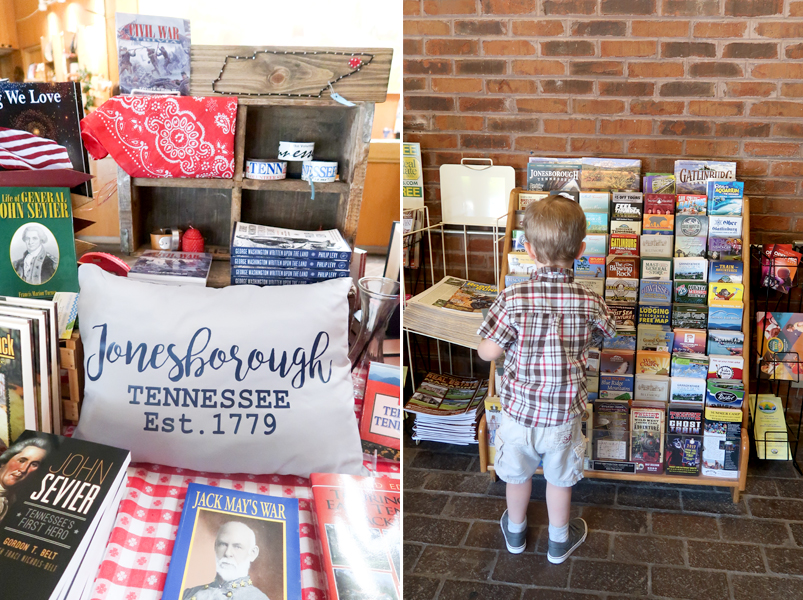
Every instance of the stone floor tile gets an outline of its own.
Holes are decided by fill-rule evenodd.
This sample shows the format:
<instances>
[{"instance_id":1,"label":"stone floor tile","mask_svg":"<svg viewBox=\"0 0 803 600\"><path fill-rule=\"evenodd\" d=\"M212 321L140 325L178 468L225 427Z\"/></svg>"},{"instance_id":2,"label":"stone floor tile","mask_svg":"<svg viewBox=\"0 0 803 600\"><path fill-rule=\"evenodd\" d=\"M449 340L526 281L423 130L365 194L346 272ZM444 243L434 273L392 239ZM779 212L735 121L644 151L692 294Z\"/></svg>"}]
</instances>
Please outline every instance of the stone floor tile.
<instances>
[{"instance_id":1,"label":"stone floor tile","mask_svg":"<svg viewBox=\"0 0 803 600\"><path fill-rule=\"evenodd\" d=\"M770 571L778 573L793 575L803 575L803 549L795 548L765 548L765 552ZM803 592L803 581L801 581L801 592Z\"/></svg>"},{"instance_id":2,"label":"stone floor tile","mask_svg":"<svg viewBox=\"0 0 803 600\"><path fill-rule=\"evenodd\" d=\"M428 471L421 469L416 469L409 467L404 467L403 471L403 486L404 490L412 490L420 488L423 484L428 475Z\"/></svg>"},{"instance_id":3,"label":"stone floor tile","mask_svg":"<svg viewBox=\"0 0 803 600\"><path fill-rule=\"evenodd\" d=\"M803 498L803 479L786 479L780 480L779 478L776 483L780 497L800 499Z\"/></svg>"},{"instance_id":4,"label":"stone floor tile","mask_svg":"<svg viewBox=\"0 0 803 600\"><path fill-rule=\"evenodd\" d=\"M477 550L429 545L425 548L413 572L418 575L445 576L449 577L474 580L487 580L493 568L497 557L497 552L486 550Z\"/></svg>"},{"instance_id":5,"label":"stone floor tile","mask_svg":"<svg viewBox=\"0 0 803 600\"><path fill-rule=\"evenodd\" d=\"M616 509L593 506L584 506L581 515L586 522L590 530L597 530L630 533L647 533L647 511L643 511L623 509Z\"/></svg>"},{"instance_id":6,"label":"stone floor tile","mask_svg":"<svg viewBox=\"0 0 803 600\"><path fill-rule=\"evenodd\" d=\"M758 545L687 540L689 567L694 568L715 569L744 572L766 573L766 571L759 547Z\"/></svg>"},{"instance_id":7,"label":"stone floor tile","mask_svg":"<svg viewBox=\"0 0 803 600\"><path fill-rule=\"evenodd\" d=\"M625 564L607 561L587 560L578 559L573 561L570 583L570 590L592 590L624 594L643 595L648 594L648 567L644 565Z\"/></svg>"},{"instance_id":8,"label":"stone floor tile","mask_svg":"<svg viewBox=\"0 0 803 600\"><path fill-rule=\"evenodd\" d=\"M747 512L743 498L737 503L733 503L732 492L713 492L689 490L683 490L681 494L684 512L699 512L734 515L741 515Z\"/></svg>"},{"instance_id":9,"label":"stone floor tile","mask_svg":"<svg viewBox=\"0 0 803 600\"><path fill-rule=\"evenodd\" d=\"M440 580L410 575L405 575L403 579L403 596L404 600L433 600L440 584Z\"/></svg>"},{"instance_id":10,"label":"stone floor tile","mask_svg":"<svg viewBox=\"0 0 803 600\"><path fill-rule=\"evenodd\" d=\"M403 569L405 573L412 572L414 566L420 555L422 554L424 547L420 545L407 543L403 543Z\"/></svg>"},{"instance_id":11,"label":"stone floor tile","mask_svg":"<svg viewBox=\"0 0 803 600\"><path fill-rule=\"evenodd\" d=\"M403 494L405 514L421 514L429 516L435 516L440 514L449 501L450 497L448 494L438 493L426 493L414 491L404 491Z\"/></svg>"},{"instance_id":12,"label":"stone floor tile","mask_svg":"<svg viewBox=\"0 0 803 600\"><path fill-rule=\"evenodd\" d=\"M617 486L611 483L603 483L598 480L584 479L574 486L572 496L572 500L573 504L590 504L610 506L614 504L616 496Z\"/></svg>"},{"instance_id":13,"label":"stone floor tile","mask_svg":"<svg viewBox=\"0 0 803 600\"><path fill-rule=\"evenodd\" d=\"M803 524L799 523L790 523L789 526L793 535L794 540L797 546L803 547Z\"/></svg>"},{"instance_id":14,"label":"stone floor tile","mask_svg":"<svg viewBox=\"0 0 803 600\"><path fill-rule=\"evenodd\" d=\"M507 551L499 522L475 521L472 525L464 544L465 546ZM541 527L536 526L528 528L527 543L527 548L524 552L532 552L535 547Z\"/></svg>"},{"instance_id":15,"label":"stone floor tile","mask_svg":"<svg viewBox=\"0 0 803 600\"><path fill-rule=\"evenodd\" d=\"M406 541L456 546L461 542L469 528L470 523L466 522L412 515L404 515L403 538Z\"/></svg>"},{"instance_id":16,"label":"stone floor tile","mask_svg":"<svg viewBox=\"0 0 803 600\"><path fill-rule=\"evenodd\" d=\"M801 598L801 582L799 578L790 578L754 575L732 575L731 579L734 595L734 600L796 600Z\"/></svg>"},{"instance_id":17,"label":"stone floor tile","mask_svg":"<svg viewBox=\"0 0 803 600\"><path fill-rule=\"evenodd\" d=\"M750 513L753 517L799 521L803 520L803 500L787 499L755 498L748 498L747 501Z\"/></svg>"},{"instance_id":18,"label":"stone floor tile","mask_svg":"<svg viewBox=\"0 0 803 600\"><path fill-rule=\"evenodd\" d=\"M526 585L565 588L569 577L569 561L559 565L549 564L545 556L539 555L526 554L514 555L505 552L500 554L495 568L491 578L494 581Z\"/></svg>"},{"instance_id":19,"label":"stone floor tile","mask_svg":"<svg viewBox=\"0 0 803 600\"><path fill-rule=\"evenodd\" d=\"M526 588L522 600L600 600L600 596L596 595L566 591L537 588Z\"/></svg>"},{"instance_id":20,"label":"stone floor tile","mask_svg":"<svg viewBox=\"0 0 803 600\"><path fill-rule=\"evenodd\" d=\"M773 497L778 495L776 484L777 479L761 477L752 477L748 475L744 495L767 496Z\"/></svg>"},{"instance_id":21,"label":"stone floor tile","mask_svg":"<svg viewBox=\"0 0 803 600\"><path fill-rule=\"evenodd\" d=\"M504 499L500 498L479 497L469 496L453 495L451 501L443 511L443 515L451 516L455 518L468 519L475 519L497 521L500 519L506 508L506 503Z\"/></svg>"},{"instance_id":22,"label":"stone floor tile","mask_svg":"<svg viewBox=\"0 0 803 600\"><path fill-rule=\"evenodd\" d=\"M616 503L621 506L662 509L669 510L681 510L680 494L679 490L661 488L657 489L644 488L636 485L620 485L617 496Z\"/></svg>"},{"instance_id":23,"label":"stone floor tile","mask_svg":"<svg viewBox=\"0 0 803 600\"><path fill-rule=\"evenodd\" d=\"M504 481L496 479L498 480L493 481L488 489L487 493L489 496L504 497L506 493L506 485Z\"/></svg>"},{"instance_id":24,"label":"stone floor tile","mask_svg":"<svg viewBox=\"0 0 803 600\"><path fill-rule=\"evenodd\" d=\"M652 566L651 593L656 596L664 596L678 600L729 600L729 593L727 574L720 572L691 570L673 567Z\"/></svg>"},{"instance_id":25,"label":"stone floor tile","mask_svg":"<svg viewBox=\"0 0 803 600\"><path fill-rule=\"evenodd\" d=\"M473 461L473 457L468 455L458 454L450 454L439 452L432 452L419 450L410 465L414 468L431 469L453 471L465 471L469 468Z\"/></svg>"},{"instance_id":26,"label":"stone floor tile","mask_svg":"<svg viewBox=\"0 0 803 600\"><path fill-rule=\"evenodd\" d=\"M628 535L616 534L611 559L618 562L631 562L684 565L683 540L645 535Z\"/></svg>"},{"instance_id":27,"label":"stone floor tile","mask_svg":"<svg viewBox=\"0 0 803 600\"><path fill-rule=\"evenodd\" d=\"M720 528L723 539L730 541L751 542L773 545L787 545L791 542L786 523L745 517L734 517L722 516L720 520Z\"/></svg>"},{"instance_id":28,"label":"stone floor tile","mask_svg":"<svg viewBox=\"0 0 803 600\"><path fill-rule=\"evenodd\" d=\"M607 559L609 554L610 540L610 534L606 532L590 531L585 542L573 552L572 556L575 557L599 559ZM548 549L548 540L549 536L548 527L546 527L540 532L535 550L536 554L546 554Z\"/></svg>"},{"instance_id":29,"label":"stone floor tile","mask_svg":"<svg viewBox=\"0 0 803 600\"><path fill-rule=\"evenodd\" d=\"M751 452L750 460L748 466L749 473L753 476L762 477L785 478L797 479L800 476L790 461L761 460L757 459L754 452Z\"/></svg>"},{"instance_id":30,"label":"stone floor tile","mask_svg":"<svg viewBox=\"0 0 803 600\"><path fill-rule=\"evenodd\" d=\"M661 536L670 536L688 538L719 539L719 534L716 517L685 514L654 512L652 516L652 533Z\"/></svg>"},{"instance_id":31,"label":"stone floor tile","mask_svg":"<svg viewBox=\"0 0 803 600\"><path fill-rule=\"evenodd\" d=\"M446 580L437 600L519 600L522 593L522 588L510 585L460 581ZM404 596L406 600L406 590Z\"/></svg>"},{"instance_id":32,"label":"stone floor tile","mask_svg":"<svg viewBox=\"0 0 803 600\"><path fill-rule=\"evenodd\" d=\"M491 482L486 474L470 474L439 472L437 473L430 473L423 484L423 488L429 490L447 491L474 494L485 494Z\"/></svg>"}]
</instances>

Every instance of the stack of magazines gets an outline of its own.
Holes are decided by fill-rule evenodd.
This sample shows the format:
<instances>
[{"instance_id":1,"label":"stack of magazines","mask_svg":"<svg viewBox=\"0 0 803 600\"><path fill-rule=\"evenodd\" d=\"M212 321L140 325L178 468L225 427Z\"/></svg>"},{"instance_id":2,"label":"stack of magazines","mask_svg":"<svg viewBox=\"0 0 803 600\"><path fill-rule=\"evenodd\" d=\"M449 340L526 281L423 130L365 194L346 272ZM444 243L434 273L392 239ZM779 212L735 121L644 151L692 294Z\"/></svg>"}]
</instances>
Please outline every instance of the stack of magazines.
<instances>
[{"instance_id":1,"label":"stack of magazines","mask_svg":"<svg viewBox=\"0 0 803 600\"><path fill-rule=\"evenodd\" d=\"M484 402L488 389L488 381L484 380L432 373L428 373L404 408L407 412L415 415L413 440L426 440L462 445L477 444L477 427L484 411Z\"/></svg>"},{"instance_id":2,"label":"stack of magazines","mask_svg":"<svg viewBox=\"0 0 803 600\"><path fill-rule=\"evenodd\" d=\"M404 320L405 328L422 333L450 342L476 349L480 340L477 332L483 320L482 310L490 307L497 295L497 286L479 283L453 277L445 277L440 282L409 300L404 311Z\"/></svg>"},{"instance_id":3,"label":"stack of magazines","mask_svg":"<svg viewBox=\"0 0 803 600\"><path fill-rule=\"evenodd\" d=\"M239 222L235 224L231 245L231 285L290 285L314 283L330 279L350 276L351 249L338 230L314 231L301 231Z\"/></svg>"}]
</instances>

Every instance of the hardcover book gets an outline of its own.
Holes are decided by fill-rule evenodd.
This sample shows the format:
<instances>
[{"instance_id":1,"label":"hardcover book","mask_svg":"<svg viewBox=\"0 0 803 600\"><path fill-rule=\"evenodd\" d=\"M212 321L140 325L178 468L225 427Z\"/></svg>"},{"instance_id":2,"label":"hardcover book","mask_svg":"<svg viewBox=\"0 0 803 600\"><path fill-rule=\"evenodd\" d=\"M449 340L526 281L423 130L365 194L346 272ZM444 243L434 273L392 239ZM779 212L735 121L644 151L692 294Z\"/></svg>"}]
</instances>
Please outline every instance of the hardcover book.
<instances>
[{"instance_id":1,"label":"hardcover book","mask_svg":"<svg viewBox=\"0 0 803 600\"><path fill-rule=\"evenodd\" d=\"M640 279L639 302L646 304L671 304L673 287L672 281L649 280ZM667 326L669 323L669 314L667 314Z\"/></svg>"},{"instance_id":2,"label":"hardcover book","mask_svg":"<svg viewBox=\"0 0 803 600\"><path fill-rule=\"evenodd\" d=\"M740 304L735 304L724 302L716 301L709 304L709 321L708 326L714 329L737 331L741 331L743 324L743 306Z\"/></svg>"},{"instance_id":3,"label":"hardcover book","mask_svg":"<svg viewBox=\"0 0 803 600\"><path fill-rule=\"evenodd\" d=\"M128 278L144 281L169 285L190 285L205 286L212 262L212 255L207 253L185 252L153 250L146 250L135 262L128 274ZM253 271L257 276L264 271L258 267L249 265L232 269L232 273L238 272L249 273ZM283 261L278 258L278 262L306 262L304 261ZM269 272L276 272L272 268Z\"/></svg>"},{"instance_id":4,"label":"hardcover book","mask_svg":"<svg viewBox=\"0 0 803 600\"><path fill-rule=\"evenodd\" d=\"M0 188L0 236L8 242L0 246L0 279L3 283L2 291L5 295L46 300L51 299L56 292L79 292L73 227L71 194L68 188L15 188Z\"/></svg>"},{"instance_id":5,"label":"hardcover book","mask_svg":"<svg viewBox=\"0 0 803 600\"><path fill-rule=\"evenodd\" d=\"M645 214L643 217L643 224L642 228L645 234L653 234L657 232L674 232L674 214Z\"/></svg>"},{"instance_id":6,"label":"hardcover book","mask_svg":"<svg viewBox=\"0 0 803 600\"><path fill-rule=\"evenodd\" d=\"M709 362L708 379L715 379L742 380L744 369L744 356L710 355Z\"/></svg>"},{"instance_id":7,"label":"hardcover book","mask_svg":"<svg viewBox=\"0 0 803 600\"><path fill-rule=\"evenodd\" d=\"M679 238L681 236L692 237L706 236L708 229L708 217L699 215L684 214L677 215L675 220L676 224L676 233Z\"/></svg>"},{"instance_id":8,"label":"hardcover book","mask_svg":"<svg viewBox=\"0 0 803 600\"><path fill-rule=\"evenodd\" d=\"M679 304L673 304L672 323L672 328L701 329L706 329L708 320L708 307L702 306Z\"/></svg>"},{"instance_id":9,"label":"hardcover book","mask_svg":"<svg viewBox=\"0 0 803 600\"><path fill-rule=\"evenodd\" d=\"M674 256L680 258L690 257L693 258L706 258L707 237L705 235L694 237L681 236L679 235L675 237L675 247Z\"/></svg>"},{"instance_id":10,"label":"hardcover book","mask_svg":"<svg viewBox=\"0 0 803 600\"><path fill-rule=\"evenodd\" d=\"M586 212L587 232L589 234L607 234L609 230L608 214L600 212Z\"/></svg>"},{"instance_id":11,"label":"hardcover book","mask_svg":"<svg viewBox=\"0 0 803 600\"><path fill-rule=\"evenodd\" d=\"M679 215L707 215L707 196L700 194L682 194L677 196L676 207L676 213Z\"/></svg>"},{"instance_id":12,"label":"hardcover book","mask_svg":"<svg viewBox=\"0 0 803 600\"><path fill-rule=\"evenodd\" d=\"M599 398L611 400L632 400L633 397L634 383L633 375L600 374L599 380Z\"/></svg>"},{"instance_id":13,"label":"hardcover book","mask_svg":"<svg viewBox=\"0 0 803 600\"><path fill-rule=\"evenodd\" d=\"M616 200L611 202L611 216L612 220L641 222L643 214L643 203L640 197L637 201L627 200L629 201L624 201Z\"/></svg>"},{"instance_id":14,"label":"hardcover book","mask_svg":"<svg viewBox=\"0 0 803 600\"><path fill-rule=\"evenodd\" d=\"M605 257L588 256L584 255L574 261L574 274L576 278L604 278L605 274Z\"/></svg>"},{"instance_id":15,"label":"hardcover book","mask_svg":"<svg viewBox=\"0 0 803 600\"><path fill-rule=\"evenodd\" d=\"M624 256L639 256L639 236L635 235L616 234L610 236L609 249L608 255L609 254Z\"/></svg>"},{"instance_id":16,"label":"hardcover book","mask_svg":"<svg viewBox=\"0 0 803 600\"><path fill-rule=\"evenodd\" d=\"M671 377L685 377L701 379L706 379L709 365L709 357L703 354L679 353L672 354Z\"/></svg>"},{"instance_id":17,"label":"hardcover book","mask_svg":"<svg viewBox=\"0 0 803 600\"><path fill-rule=\"evenodd\" d=\"M742 217L736 216L711 216L709 219L709 237L734 238L741 237L742 233Z\"/></svg>"},{"instance_id":18,"label":"hardcover book","mask_svg":"<svg viewBox=\"0 0 803 600\"><path fill-rule=\"evenodd\" d=\"M605 281L605 301L630 302L636 302L638 297L639 279L615 278L610 278Z\"/></svg>"},{"instance_id":19,"label":"hardcover book","mask_svg":"<svg viewBox=\"0 0 803 600\"><path fill-rule=\"evenodd\" d=\"M402 414L400 400L400 389L401 383L400 370L398 366L371 361L369 369L360 421L360 435L364 452L371 455L375 453L385 459L400 461L400 449Z\"/></svg>"},{"instance_id":20,"label":"hardcover book","mask_svg":"<svg viewBox=\"0 0 803 600\"><path fill-rule=\"evenodd\" d=\"M671 259L649 258L641 257L641 279L649 280L672 281L672 269L673 263Z\"/></svg>"},{"instance_id":21,"label":"hardcover book","mask_svg":"<svg viewBox=\"0 0 803 600\"><path fill-rule=\"evenodd\" d=\"M120 90L121 94L135 94L152 93L190 96L190 21L185 19L135 14L116 13L117 46Z\"/></svg>"},{"instance_id":22,"label":"hardcover book","mask_svg":"<svg viewBox=\"0 0 803 600\"><path fill-rule=\"evenodd\" d=\"M351 261L351 249L338 230L305 231L236 222L232 237L231 252L232 256L258 256Z\"/></svg>"},{"instance_id":23,"label":"hardcover book","mask_svg":"<svg viewBox=\"0 0 803 600\"><path fill-rule=\"evenodd\" d=\"M610 194L607 192L587 192L581 191L579 195L579 203L584 212L591 212L608 213L609 211Z\"/></svg>"},{"instance_id":24,"label":"hardcover book","mask_svg":"<svg viewBox=\"0 0 803 600\"><path fill-rule=\"evenodd\" d=\"M670 378L666 376L656 376L640 374L635 376L634 400L665 402L668 400L670 387Z\"/></svg>"},{"instance_id":25,"label":"hardcover book","mask_svg":"<svg viewBox=\"0 0 803 600\"><path fill-rule=\"evenodd\" d=\"M78 597L94 581L110 535L125 487L126 471L131 456L128 451L86 441L26 430L9 449L10 458L2 470L17 474L3 479L5 503L0 503L0 534L4 541L0 559L0 577L3 598L24 598L28 600L48 600L59 597Z\"/></svg>"},{"instance_id":26,"label":"hardcover book","mask_svg":"<svg viewBox=\"0 0 803 600\"><path fill-rule=\"evenodd\" d=\"M637 221L611 221L610 230L611 234L641 235L641 222Z\"/></svg>"},{"instance_id":27,"label":"hardcover book","mask_svg":"<svg viewBox=\"0 0 803 600\"><path fill-rule=\"evenodd\" d=\"M710 261L709 266L709 283L734 283L741 284L743 277L743 263L736 261Z\"/></svg>"},{"instance_id":28,"label":"hardcover book","mask_svg":"<svg viewBox=\"0 0 803 600\"><path fill-rule=\"evenodd\" d=\"M703 409L694 407L674 405L669 404L667 418L667 427L665 472L668 474L694 476L698 475L700 471L702 448L702 439Z\"/></svg>"},{"instance_id":29,"label":"hardcover book","mask_svg":"<svg viewBox=\"0 0 803 600\"><path fill-rule=\"evenodd\" d=\"M713 215L718 215L741 216L743 207L744 183L735 181L722 182L720 181L708 181L707 186L708 208L708 214Z\"/></svg>"},{"instance_id":30,"label":"hardcover book","mask_svg":"<svg viewBox=\"0 0 803 600\"><path fill-rule=\"evenodd\" d=\"M640 239L641 243L641 253L642 257L669 258L673 257L673 237L668 235L659 235L642 235Z\"/></svg>"},{"instance_id":31,"label":"hardcover book","mask_svg":"<svg viewBox=\"0 0 803 600\"><path fill-rule=\"evenodd\" d=\"M401 578L401 480L384 477L363 477L312 473L311 479L317 529L324 561L329 599L384 598L396 600L401 598L400 584Z\"/></svg>"},{"instance_id":32,"label":"hardcover book","mask_svg":"<svg viewBox=\"0 0 803 600\"><path fill-rule=\"evenodd\" d=\"M638 278L639 272L638 257L610 255L607 259L607 267L606 274L608 278L624 278L633 279Z\"/></svg>"},{"instance_id":33,"label":"hardcover book","mask_svg":"<svg viewBox=\"0 0 803 600\"><path fill-rule=\"evenodd\" d=\"M674 273L675 281L707 282L708 261L704 258L691 258L679 257L674 259Z\"/></svg>"},{"instance_id":34,"label":"hardcover book","mask_svg":"<svg viewBox=\"0 0 803 600\"><path fill-rule=\"evenodd\" d=\"M34 359L34 347L37 341L34 337L32 320L0 315L0 449L5 450L27 429L37 429L36 361Z\"/></svg>"},{"instance_id":35,"label":"hardcover book","mask_svg":"<svg viewBox=\"0 0 803 600\"><path fill-rule=\"evenodd\" d=\"M262 598L257 591L272 599L287 600L301 597L299 503L297 499L264 495L190 482L188 486L164 589L163 600L180 600L203 595L229 597L242 588L249 589L249 597Z\"/></svg>"},{"instance_id":36,"label":"hardcover book","mask_svg":"<svg viewBox=\"0 0 803 600\"><path fill-rule=\"evenodd\" d=\"M744 287L742 283L722 283L714 282L709 284L709 295L708 300L710 304L714 302L725 303L732 305L740 305L743 303Z\"/></svg>"},{"instance_id":37,"label":"hardcover book","mask_svg":"<svg viewBox=\"0 0 803 600\"><path fill-rule=\"evenodd\" d=\"M702 408L706 395L706 380L698 378L674 376L671 379L670 403L677 402L699 404Z\"/></svg>"},{"instance_id":38,"label":"hardcover book","mask_svg":"<svg viewBox=\"0 0 803 600\"><path fill-rule=\"evenodd\" d=\"M675 280L674 302L680 304L686 304L705 305L708 292L708 286L704 283L695 283Z\"/></svg>"},{"instance_id":39,"label":"hardcover book","mask_svg":"<svg viewBox=\"0 0 803 600\"><path fill-rule=\"evenodd\" d=\"M632 191L640 192L641 159L620 159L583 157L582 161L581 178L581 189L592 191L607 191L611 190Z\"/></svg>"},{"instance_id":40,"label":"hardcover book","mask_svg":"<svg viewBox=\"0 0 803 600\"><path fill-rule=\"evenodd\" d=\"M665 215L674 214L675 210L676 196L673 194L644 194L644 211L645 215Z\"/></svg>"},{"instance_id":41,"label":"hardcover book","mask_svg":"<svg viewBox=\"0 0 803 600\"><path fill-rule=\"evenodd\" d=\"M710 160L676 160L674 173L676 182L676 191L677 195L686 194L695 194L702 195L707 193L707 184L708 180L725 181L734 181L736 177L736 163Z\"/></svg>"},{"instance_id":42,"label":"hardcover book","mask_svg":"<svg viewBox=\"0 0 803 600\"><path fill-rule=\"evenodd\" d=\"M708 242L708 258L712 260L735 261L742 261L742 242L741 237L723 238L713 237L709 237Z\"/></svg>"},{"instance_id":43,"label":"hardcover book","mask_svg":"<svg viewBox=\"0 0 803 600\"><path fill-rule=\"evenodd\" d=\"M608 252L608 235L588 235L583 239L586 245L585 252L585 256L598 256L605 257Z\"/></svg>"},{"instance_id":44,"label":"hardcover book","mask_svg":"<svg viewBox=\"0 0 803 600\"><path fill-rule=\"evenodd\" d=\"M617 328L623 327L634 327L636 324L636 303L613 302L609 302L608 305L609 312L614 316Z\"/></svg>"},{"instance_id":45,"label":"hardcover book","mask_svg":"<svg viewBox=\"0 0 803 600\"><path fill-rule=\"evenodd\" d=\"M0 81L0 130L4 139L4 158L0 165L0 170L31 169L71 169L84 173L90 173L89 158L80 136L80 122L84 116L83 104L80 84L73 82L49 82L17 83ZM72 188L73 193L92 198L92 189L89 181Z\"/></svg>"},{"instance_id":46,"label":"hardcover book","mask_svg":"<svg viewBox=\"0 0 803 600\"><path fill-rule=\"evenodd\" d=\"M744 333L737 331L723 331L710 329L708 332L708 355L716 354L732 356L743 356Z\"/></svg>"},{"instance_id":47,"label":"hardcover book","mask_svg":"<svg viewBox=\"0 0 803 600\"><path fill-rule=\"evenodd\" d=\"M574 191L579 192L581 188L580 179L581 163L575 159L540 158L530 157L527 167L527 173L528 191Z\"/></svg>"},{"instance_id":48,"label":"hardcover book","mask_svg":"<svg viewBox=\"0 0 803 600\"><path fill-rule=\"evenodd\" d=\"M643 178L643 193L648 194L675 194L675 178L673 174L667 173L648 173Z\"/></svg>"},{"instance_id":49,"label":"hardcover book","mask_svg":"<svg viewBox=\"0 0 803 600\"><path fill-rule=\"evenodd\" d=\"M669 352L659 351L652 351L642 350L637 352L635 374L662 375L668 376L670 373L670 364L671 356Z\"/></svg>"},{"instance_id":50,"label":"hardcover book","mask_svg":"<svg viewBox=\"0 0 803 600\"><path fill-rule=\"evenodd\" d=\"M637 470L649 473L663 473L663 438L665 409L633 406L631 410L631 435L630 460L637 465Z\"/></svg>"},{"instance_id":51,"label":"hardcover book","mask_svg":"<svg viewBox=\"0 0 803 600\"><path fill-rule=\"evenodd\" d=\"M626 461L628 457L629 406L627 401L595 401L593 437L594 449L594 460L603 460Z\"/></svg>"},{"instance_id":52,"label":"hardcover book","mask_svg":"<svg viewBox=\"0 0 803 600\"><path fill-rule=\"evenodd\" d=\"M672 349L673 352L680 352L706 354L706 338L707 334L705 330L679 328L674 331L675 335L674 342Z\"/></svg>"}]
</instances>

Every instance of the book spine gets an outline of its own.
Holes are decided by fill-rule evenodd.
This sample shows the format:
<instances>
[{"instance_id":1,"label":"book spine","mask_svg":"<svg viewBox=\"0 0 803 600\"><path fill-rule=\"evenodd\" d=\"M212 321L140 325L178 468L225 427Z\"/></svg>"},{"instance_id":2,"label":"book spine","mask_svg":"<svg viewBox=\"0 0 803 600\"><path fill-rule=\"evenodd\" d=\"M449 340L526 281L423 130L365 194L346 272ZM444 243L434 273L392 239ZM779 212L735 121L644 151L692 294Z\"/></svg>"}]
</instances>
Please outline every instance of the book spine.
<instances>
[{"instance_id":1,"label":"book spine","mask_svg":"<svg viewBox=\"0 0 803 600\"><path fill-rule=\"evenodd\" d=\"M231 248L232 256L245 256L272 257L296 259L340 260L350 261L351 252L341 251L308 250L298 249L256 248L235 246Z\"/></svg>"},{"instance_id":2,"label":"book spine","mask_svg":"<svg viewBox=\"0 0 803 600\"><path fill-rule=\"evenodd\" d=\"M280 268L320 270L331 270L336 271L349 270L349 263L345 261L322 260L312 259L270 258L261 258L233 256L231 260L231 266L253 268Z\"/></svg>"},{"instance_id":3,"label":"book spine","mask_svg":"<svg viewBox=\"0 0 803 600\"><path fill-rule=\"evenodd\" d=\"M349 271L312 270L306 269L269 269L232 266L231 271L232 277L244 277L262 279L320 279L318 280L346 277L350 275Z\"/></svg>"},{"instance_id":4,"label":"book spine","mask_svg":"<svg viewBox=\"0 0 803 600\"><path fill-rule=\"evenodd\" d=\"M264 286L299 285L303 285L317 283L325 280L302 280L290 279L268 278L236 277L231 277L231 285L253 285Z\"/></svg>"}]
</instances>

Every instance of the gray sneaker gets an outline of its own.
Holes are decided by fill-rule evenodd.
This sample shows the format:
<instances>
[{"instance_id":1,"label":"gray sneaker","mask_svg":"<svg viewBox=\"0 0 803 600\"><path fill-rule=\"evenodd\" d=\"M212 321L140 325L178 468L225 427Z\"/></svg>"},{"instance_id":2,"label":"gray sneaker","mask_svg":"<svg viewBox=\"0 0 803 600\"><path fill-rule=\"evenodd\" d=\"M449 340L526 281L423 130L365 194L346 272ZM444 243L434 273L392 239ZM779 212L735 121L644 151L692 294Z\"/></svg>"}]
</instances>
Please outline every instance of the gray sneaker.
<instances>
[{"instance_id":1,"label":"gray sneaker","mask_svg":"<svg viewBox=\"0 0 803 600\"><path fill-rule=\"evenodd\" d=\"M525 550L526 544L526 536L527 530L515 533L508 530L509 517L506 509L501 518L500 523L505 540L506 546L509 552L515 554L520 554Z\"/></svg>"},{"instance_id":2,"label":"gray sneaker","mask_svg":"<svg viewBox=\"0 0 803 600\"><path fill-rule=\"evenodd\" d=\"M567 542L555 542L549 538L547 557L549 562L553 564L560 564L568 558L576 548L580 546L586 539L588 531L586 522L581 518L578 517L570 520L569 525L569 534Z\"/></svg>"}]
</instances>

